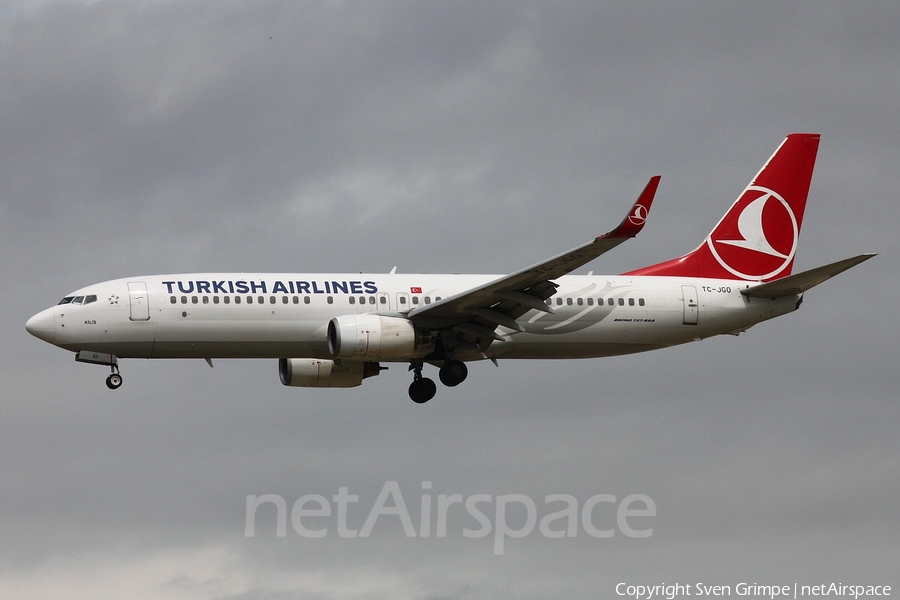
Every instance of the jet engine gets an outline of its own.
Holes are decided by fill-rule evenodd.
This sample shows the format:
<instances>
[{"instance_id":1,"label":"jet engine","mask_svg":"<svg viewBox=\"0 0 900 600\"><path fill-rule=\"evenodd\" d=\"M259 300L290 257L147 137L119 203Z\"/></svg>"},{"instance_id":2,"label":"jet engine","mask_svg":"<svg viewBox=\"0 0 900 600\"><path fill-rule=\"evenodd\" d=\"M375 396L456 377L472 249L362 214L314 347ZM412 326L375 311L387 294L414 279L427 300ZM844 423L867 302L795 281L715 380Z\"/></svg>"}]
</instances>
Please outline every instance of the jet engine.
<instances>
[{"instance_id":1,"label":"jet engine","mask_svg":"<svg viewBox=\"0 0 900 600\"><path fill-rule=\"evenodd\" d=\"M279 377L283 385L295 387L353 387L361 385L363 378L379 375L381 368L377 362L337 361L325 359L301 358L281 358L278 362Z\"/></svg>"},{"instance_id":2,"label":"jet engine","mask_svg":"<svg viewBox=\"0 0 900 600\"><path fill-rule=\"evenodd\" d=\"M330 355L334 358L357 360L394 360L412 357L415 351L422 343L423 337L408 319L393 317L388 317L370 314L346 315L334 318L329 323L327 333L327 342Z\"/></svg>"}]
</instances>

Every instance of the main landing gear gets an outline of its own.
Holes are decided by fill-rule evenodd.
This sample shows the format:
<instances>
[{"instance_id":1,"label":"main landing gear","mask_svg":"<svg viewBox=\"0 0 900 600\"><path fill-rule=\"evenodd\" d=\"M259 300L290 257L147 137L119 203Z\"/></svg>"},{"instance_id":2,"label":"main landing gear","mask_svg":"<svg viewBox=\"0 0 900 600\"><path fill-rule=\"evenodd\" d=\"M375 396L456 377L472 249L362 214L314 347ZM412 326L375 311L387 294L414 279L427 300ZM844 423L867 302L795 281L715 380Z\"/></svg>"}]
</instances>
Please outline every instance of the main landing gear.
<instances>
[{"instance_id":1,"label":"main landing gear","mask_svg":"<svg viewBox=\"0 0 900 600\"><path fill-rule=\"evenodd\" d=\"M445 362L439 371L439 379L446 387L454 387L460 384L466 379L468 372L466 365L462 361L456 360L450 360Z\"/></svg>"},{"instance_id":2,"label":"main landing gear","mask_svg":"<svg viewBox=\"0 0 900 600\"><path fill-rule=\"evenodd\" d=\"M422 376L422 363L412 363L411 368L414 372L414 377L413 381L410 385L408 391L409 395L413 402L421 404L426 402L433 398L436 393L436 386L433 380Z\"/></svg>"},{"instance_id":3,"label":"main landing gear","mask_svg":"<svg viewBox=\"0 0 900 600\"><path fill-rule=\"evenodd\" d=\"M436 386L433 380L422 376L423 363L412 363L410 368L414 371L414 378L409 387L409 396L415 402L420 404L430 401L436 394ZM455 387L466 379L468 372L466 365L460 360L448 360L439 369L439 380L447 387Z\"/></svg>"}]
</instances>

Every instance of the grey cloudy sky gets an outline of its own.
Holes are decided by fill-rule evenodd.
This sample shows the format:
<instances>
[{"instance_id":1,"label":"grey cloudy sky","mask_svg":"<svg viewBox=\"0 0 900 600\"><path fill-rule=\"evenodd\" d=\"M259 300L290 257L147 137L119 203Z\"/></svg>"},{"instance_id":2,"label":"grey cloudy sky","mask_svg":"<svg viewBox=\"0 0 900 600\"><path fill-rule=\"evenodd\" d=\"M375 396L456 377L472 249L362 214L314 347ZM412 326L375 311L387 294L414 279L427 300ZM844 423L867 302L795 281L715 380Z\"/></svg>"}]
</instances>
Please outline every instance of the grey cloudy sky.
<instances>
[{"instance_id":1,"label":"grey cloudy sky","mask_svg":"<svg viewBox=\"0 0 900 600\"><path fill-rule=\"evenodd\" d=\"M895 2L688 3L524 2L71 2L0 2L0 273L3 283L0 446L0 597L276 600L291 598L507 599L612 597L617 582L808 583L900 584L900 467L897 318L900 163L900 6ZM93 282L139 274L224 271L510 272L580 243L615 225L651 175L663 175L653 215L641 236L586 267L615 274L681 254L699 242L788 132L813 131L823 135L796 265L801 270L867 251L881 256L808 293L802 310L742 334L649 354L590 361L474 364L466 383L419 407L408 401L406 368L396 366L359 388L343 391L284 389L270 361L124 361L125 385L114 394L103 385L105 373L27 335L23 322L70 291ZM244 537L246 495L279 494L290 504L304 494L358 494L349 525L360 528L385 481L397 481L416 524L423 480L438 494L527 494L545 515L544 497L647 494L657 506L651 538L548 538L536 532L493 554L493 537L469 539L460 532L479 525L463 512L451 513L447 538L405 538L399 518L383 517L367 539L326 538L276 537L273 511L261 510L256 537ZM600 506L597 524L616 522L612 509Z\"/></svg>"}]
</instances>

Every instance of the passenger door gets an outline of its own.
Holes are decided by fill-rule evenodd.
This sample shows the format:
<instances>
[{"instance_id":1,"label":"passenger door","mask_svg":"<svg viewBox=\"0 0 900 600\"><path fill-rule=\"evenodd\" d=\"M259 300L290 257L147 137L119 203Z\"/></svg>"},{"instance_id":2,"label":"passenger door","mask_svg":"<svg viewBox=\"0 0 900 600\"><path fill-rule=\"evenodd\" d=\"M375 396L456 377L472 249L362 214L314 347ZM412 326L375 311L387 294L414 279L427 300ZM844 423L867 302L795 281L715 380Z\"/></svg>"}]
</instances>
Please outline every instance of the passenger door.
<instances>
[{"instance_id":1,"label":"passenger door","mask_svg":"<svg viewBox=\"0 0 900 600\"><path fill-rule=\"evenodd\" d=\"M147 321L150 319L148 294L145 282L130 282L127 284L129 293L130 321Z\"/></svg>"},{"instance_id":2,"label":"passenger door","mask_svg":"<svg viewBox=\"0 0 900 600\"><path fill-rule=\"evenodd\" d=\"M696 287L692 285L682 285L683 300L684 312L683 323L687 325L694 325L698 324L699 310L699 304Z\"/></svg>"}]
</instances>

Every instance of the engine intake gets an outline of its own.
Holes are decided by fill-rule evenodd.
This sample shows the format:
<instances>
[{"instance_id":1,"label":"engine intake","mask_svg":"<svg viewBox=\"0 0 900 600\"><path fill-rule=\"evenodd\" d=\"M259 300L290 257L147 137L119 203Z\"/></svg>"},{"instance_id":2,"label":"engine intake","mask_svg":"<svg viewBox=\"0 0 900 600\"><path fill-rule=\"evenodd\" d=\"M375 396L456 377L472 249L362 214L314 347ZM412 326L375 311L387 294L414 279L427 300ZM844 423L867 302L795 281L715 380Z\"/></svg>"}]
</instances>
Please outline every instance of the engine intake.
<instances>
[{"instance_id":1,"label":"engine intake","mask_svg":"<svg viewBox=\"0 0 900 600\"><path fill-rule=\"evenodd\" d=\"M361 315L346 315L334 318L329 323L327 333L328 351L333 358L356 360L393 360L411 358L422 342L422 336L409 320L403 318L365 314Z\"/></svg>"},{"instance_id":2,"label":"engine intake","mask_svg":"<svg viewBox=\"0 0 900 600\"><path fill-rule=\"evenodd\" d=\"M341 361L341 362L325 359L297 358L281 358L278 362L279 377L283 385L294 387L316 387L320 388L337 387L343 388L360 386L364 378L378 375L381 369L380 365L376 362Z\"/></svg>"}]
</instances>

